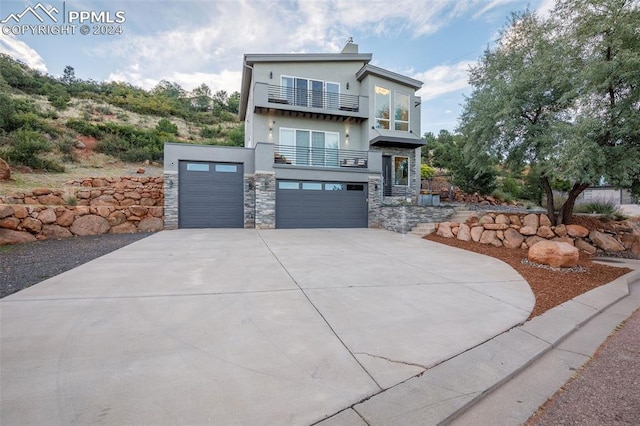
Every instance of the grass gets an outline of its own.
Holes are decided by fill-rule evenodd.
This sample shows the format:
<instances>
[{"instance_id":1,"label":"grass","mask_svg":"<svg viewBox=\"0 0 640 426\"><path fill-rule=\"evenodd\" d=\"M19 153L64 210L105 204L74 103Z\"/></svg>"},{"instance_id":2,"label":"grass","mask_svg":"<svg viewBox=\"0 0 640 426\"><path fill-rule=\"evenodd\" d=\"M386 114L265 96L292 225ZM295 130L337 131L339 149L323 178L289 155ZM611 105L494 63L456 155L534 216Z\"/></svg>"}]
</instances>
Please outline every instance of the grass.
<instances>
[{"instance_id":1,"label":"grass","mask_svg":"<svg viewBox=\"0 0 640 426\"><path fill-rule=\"evenodd\" d=\"M611 200L596 200L589 202L576 205L574 210L578 213L594 214L606 219L613 220L622 220L626 218L624 214L616 204Z\"/></svg>"}]
</instances>

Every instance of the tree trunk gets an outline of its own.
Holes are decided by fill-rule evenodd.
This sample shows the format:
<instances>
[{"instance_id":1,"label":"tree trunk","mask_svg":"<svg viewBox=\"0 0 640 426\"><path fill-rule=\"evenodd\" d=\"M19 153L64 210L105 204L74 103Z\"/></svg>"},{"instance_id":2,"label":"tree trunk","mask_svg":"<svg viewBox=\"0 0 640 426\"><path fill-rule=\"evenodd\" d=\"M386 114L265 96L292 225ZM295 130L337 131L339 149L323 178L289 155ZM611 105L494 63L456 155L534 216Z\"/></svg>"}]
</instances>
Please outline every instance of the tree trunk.
<instances>
[{"instance_id":1,"label":"tree trunk","mask_svg":"<svg viewBox=\"0 0 640 426\"><path fill-rule=\"evenodd\" d=\"M569 193L566 202L562 206L555 220L556 226L562 224L569 224L570 221L573 215L573 211L576 199L589 185L585 183L575 183Z\"/></svg>"},{"instance_id":2,"label":"tree trunk","mask_svg":"<svg viewBox=\"0 0 640 426\"><path fill-rule=\"evenodd\" d=\"M547 210L547 214L550 219L556 224L556 219L554 205L554 197L552 188L548 179L546 176L542 175L540 178L542 186L545 192L546 198Z\"/></svg>"}]
</instances>

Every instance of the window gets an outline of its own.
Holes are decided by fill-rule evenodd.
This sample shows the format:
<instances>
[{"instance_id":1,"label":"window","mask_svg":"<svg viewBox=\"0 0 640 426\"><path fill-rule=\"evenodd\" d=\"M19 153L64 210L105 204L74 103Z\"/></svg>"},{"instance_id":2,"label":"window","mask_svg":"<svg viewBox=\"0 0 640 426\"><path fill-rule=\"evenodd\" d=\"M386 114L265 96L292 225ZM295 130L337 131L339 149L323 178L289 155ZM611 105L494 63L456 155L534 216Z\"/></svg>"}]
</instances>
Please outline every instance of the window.
<instances>
[{"instance_id":1,"label":"window","mask_svg":"<svg viewBox=\"0 0 640 426\"><path fill-rule=\"evenodd\" d=\"M375 118L376 128L385 129L390 129L390 90L382 87L376 86L375 89Z\"/></svg>"},{"instance_id":2,"label":"window","mask_svg":"<svg viewBox=\"0 0 640 426\"><path fill-rule=\"evenodd\" d=\"M215 167L215 171L217 172L236 173L237 171L237 166L235 165L230 165L216 164Z\"/></svg>"},{"instance_id":3,"label":"window","mask_svg":"<svg viewBox=\"0 0 640 426\"><path fill-rule=\"evenodd\" d=\"M305 190L322 190L322 183L318 182L302 182L302 189Z\"/></svg>"},{"instance_id":4,"label":"window","mask_svg":"<svg viewBox=\"0 0 640 426\"><path fill-rule=\"evenodd\" d=\"M399 185L408 186L409 182L409 158L407 157L396 156L394 159L394 185Z\"/></svg>"},{"instance_id":5,"label":"window","mask_svg":"<svg viewBox=\"0 0 640 426\"><path fill-rule=\"evenodd\" d=\"M324 186L326 191L343 191L345 186L343 183L325 183Z\"/></svg>"},{"instance_id":6,"label":"window","mask_svg":"<svg viewBox=\"0 0 640 426\"><path fill-rule=\"evenodd\" d=\"M300 106L309 106L317 108L326 108L339 109L339 97L340 87L339 83L303 78L285 76L281 76L281 99L286 100L288 104Z\"/></svg>"},{"instance_id":7,"label":"window","mask_svg":"<svg viewBox=\"0 0 640 426\"><path fill-rule=\"evenodd\" d=\"M299 182L281 181L278 182L278 187L279 189L290 190L298 190L299 188Z\"/></svg>"},{"instance_id":8,"label":"window","mask_svg":"<svg viewBox=\"0 0 640 426\"><path fill-rule=\"evenodd\" d=\"M285 156L294 164L301 165L309 165L338 167L339 157L339 134L336 132L328 132L309 130L281 128L279 144L281 148L279 153Z\"/></svg>"},{"instance_id":9,"label":"window","mask_svg":"<svg viewBox=\"0 0 640 426\"><path fill-rule=\"evenodd\" d=\"M203 163L187 163L187 171L198 171L203 172L201 171L208 172L209 170L209 164Z\"/></svg>"},{"instance_id":10,"label":"window","mask_svg":"<svg viewBox=\"0 0 640 426\"><path fill-rule=\"evenodd\" d=\"M398 92L395 92L394 96L395 100L394 108L395 114L394 113L395 130L404 131L409 131L409 95Z\"/></svg>"}]
</instances>

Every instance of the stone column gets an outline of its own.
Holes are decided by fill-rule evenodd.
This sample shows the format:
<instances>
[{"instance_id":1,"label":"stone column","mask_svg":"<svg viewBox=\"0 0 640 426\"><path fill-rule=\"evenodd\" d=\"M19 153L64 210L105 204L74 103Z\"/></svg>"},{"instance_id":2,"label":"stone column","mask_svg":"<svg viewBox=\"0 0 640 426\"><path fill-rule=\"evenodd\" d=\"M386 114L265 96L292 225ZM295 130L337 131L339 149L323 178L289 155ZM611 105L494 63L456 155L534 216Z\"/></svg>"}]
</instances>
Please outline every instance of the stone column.
<instances>
[{"instance_id":1,"label":"stone column","mask_svg":"<svg viewBox=\"0 0 640 426\"><path fill-rule=\"evenodd\" d=\"M255 177L255 227L259 229L275 229L275 207L276 185L275 172L256 172Z\"/></svg>"},{"instance_id":2,"label":"stone column","mask_svg":"<svg viewBox=\"0 0 640 426\"><path fill-rule=\"evenodd\" d=\"M164 172L164 229L178 229L178 172L171 171Z\"/></svg>"}]
</instances>

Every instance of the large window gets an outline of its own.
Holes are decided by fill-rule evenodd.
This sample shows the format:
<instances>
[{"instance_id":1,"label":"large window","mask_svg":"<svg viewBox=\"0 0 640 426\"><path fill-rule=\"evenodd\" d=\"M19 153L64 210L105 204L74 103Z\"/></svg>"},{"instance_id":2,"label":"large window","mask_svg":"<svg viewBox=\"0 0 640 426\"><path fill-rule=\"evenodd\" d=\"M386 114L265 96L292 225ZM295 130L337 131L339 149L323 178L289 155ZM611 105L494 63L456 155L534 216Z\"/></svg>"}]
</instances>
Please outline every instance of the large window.
<instances>
[{"instance_id":1,"label":"large window","mask_svg":"<svg viewBox=\"0 0 640 426\"><path fill-rule=\"evenodd\" d=\"M309 106L317 108L326 108L339 109L339 99L340 87L339 83L303 78L287 76L281 76L281 88L282 92L281 97L286 100L290 105Z\"/></svg>"},{"instance_id":2,"label":"large window","mask_svg":"<svg viewBox=\"0 0 640 426\"><path fill-rule=\"evenodd\" d=\"M390 129L390 90L376 85L375 90L375 123L376 128L385 129Z\"/></svg>"},{"instance_id":3,"label":"large window","mask_svg":"<svg viewBox=\"0 0 640 426\"><path fill-rule=\"evenodd\" d=\"M395 113L394 116L395 130L404 131L409 131L409 96L406 94L398 92L394 92L394 102L395 100L394 109Z\"/></svg>"},{"instance_id":4,"label":"large window","mask_svg":"<svg viewBox=\"0 0 640 426\"><path fill-rule=\"evenodd\" d=\"M339 167L339 133L310 130L280 128L280 154L286 157L292 164L303 165L309 165Z\"/></svg>"},{"instance_id":5,"label":"large window","mask_svg":"<svg viewBox=\"0 0 640 426\"><path fill-rule=\"evenodd\" d=\"M409 157L396 156L394 159L394 185L399 185L408 186L409 182Z\"/></svg>"}]
</instances>

